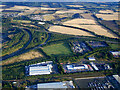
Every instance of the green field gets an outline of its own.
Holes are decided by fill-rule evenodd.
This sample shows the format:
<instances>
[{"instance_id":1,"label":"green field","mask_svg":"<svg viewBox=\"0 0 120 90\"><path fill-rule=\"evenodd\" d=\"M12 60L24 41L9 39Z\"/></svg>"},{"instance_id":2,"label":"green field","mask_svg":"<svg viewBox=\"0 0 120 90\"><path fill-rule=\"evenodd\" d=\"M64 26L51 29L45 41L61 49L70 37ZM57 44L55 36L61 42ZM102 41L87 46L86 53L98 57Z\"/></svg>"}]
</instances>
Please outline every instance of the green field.
<instances>
[{"instance_id":1,"label":"green field","mask_svg":"<svg viewBox=\"0 0 120 90\"><path fill-rule=\"evenodd\" d=\"M109 44L112 49L120 49L120 44Z\"/></svg>"},{"instance_id":2,"label":"green field","mask_svg":"<svg viewBox=\"0 0 120 90\"><path fill-rule=\"evenodd\" d=\"M67 55L72 54L72 53L68 45L68 44L63 43L59 43L59 44L50 45L50 46L43 47L43 50L46 54L51 56L52 55Z\"/></svg>"}]
</instances>

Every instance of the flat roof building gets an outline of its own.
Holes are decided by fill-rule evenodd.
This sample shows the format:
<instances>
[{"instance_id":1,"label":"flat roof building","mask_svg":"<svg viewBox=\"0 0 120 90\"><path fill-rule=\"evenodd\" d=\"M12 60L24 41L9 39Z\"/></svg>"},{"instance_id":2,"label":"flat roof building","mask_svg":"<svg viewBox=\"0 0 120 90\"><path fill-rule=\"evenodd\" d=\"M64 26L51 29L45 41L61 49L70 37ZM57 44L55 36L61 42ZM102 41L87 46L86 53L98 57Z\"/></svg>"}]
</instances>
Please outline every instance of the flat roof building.
<instances>
[{"instance_id":1,"label":"flat roof building","mask_svg":"<svg viewBox=\"0 0 120 90\"><path fill-rule=\"evenodd\" d=\"M88 69L88 66L84 64L80 65L74 65L70 64L72 65L66 65L67 69L70 70L71 68L71 70L84 69Z\"/></svg>"},{"instance_id":2,"label":"flat roof building","mask_svg":"<svg viewBox=\"0 0 120 90\"><path fill-rule=\"evenodd\" d=\"M92 57L87 58L91 61L95 61L96 59L93 57Z\"/></svg>"},{"instance_id":3,"label":"flat roof building","mask_svg":"<svg viewBox=\"0 0 120 90\"><path fill-rule=\"evenodd\" d=\"M62 82L57 82L45 83L37 84L37 89L39 90L41 88L45 88L56 89L65 88L63 89L70 88L75 88L72 81L66 81Z\"/></svg>"},{"instance_id":4,"label":"flat roof building","mask_svg":"<svg viewBox=\"0 0 120 90\"><path fill-rule=\"evenodd\" d=\"M40 63L34 64L28 66L28 74L31 75L37 75L50 74L52 73L52 67L53 69L52 62L46 62L42 63L44 62Z\"/></svg>"},{"instance_id":5,"label":"flat roof building","mask_svg":"<svg viewBox=\"0 0 120 90\"><path fill-rule=\"evenodd\" d=\"M51 68L48 66L36 66L32 67L29 67L29 75L36 75L49 74L52 72Z\"/></svg>"},{"instance_id":6,"label":"flat roof building","mask_svg":"<svg viewBox=\"0 0 120 90\"><path fill-rule=\"evenodd\" d=\"M95 70L99 70L97 66L92 62L90 62L91 65Z\"/></svg>"}]
</instances>

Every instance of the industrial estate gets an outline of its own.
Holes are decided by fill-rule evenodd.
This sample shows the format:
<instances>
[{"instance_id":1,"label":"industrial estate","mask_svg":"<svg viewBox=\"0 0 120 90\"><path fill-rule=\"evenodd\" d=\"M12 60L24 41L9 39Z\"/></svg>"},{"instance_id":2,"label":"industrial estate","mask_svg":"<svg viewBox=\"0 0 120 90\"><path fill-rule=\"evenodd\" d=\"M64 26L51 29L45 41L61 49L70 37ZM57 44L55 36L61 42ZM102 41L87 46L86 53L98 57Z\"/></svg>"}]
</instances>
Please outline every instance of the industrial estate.
<instances>
[{"instance_id":1,"label":"industrial estate","mask_svg":"<svg viewBox=\"0 0 120 90\"><path fill-rule=\"evenodd\" d=\"M120 88L120 28L119 30L120 25L120 21L118 15L120 12L119 6L120 2L0 2L0 11L1 11L0 15L3 19L0 21L2 30L0 33L2 36L0 39L0 49L3 51L0 57L1 61L0 65L2 65L2 82L0 85L4 90L15 89L35 90L48 89L52 90L61 89L66 89L64 90L71 89L82 90L86 89L91 90L119 90Z\"/></svg>"}]
</instances>

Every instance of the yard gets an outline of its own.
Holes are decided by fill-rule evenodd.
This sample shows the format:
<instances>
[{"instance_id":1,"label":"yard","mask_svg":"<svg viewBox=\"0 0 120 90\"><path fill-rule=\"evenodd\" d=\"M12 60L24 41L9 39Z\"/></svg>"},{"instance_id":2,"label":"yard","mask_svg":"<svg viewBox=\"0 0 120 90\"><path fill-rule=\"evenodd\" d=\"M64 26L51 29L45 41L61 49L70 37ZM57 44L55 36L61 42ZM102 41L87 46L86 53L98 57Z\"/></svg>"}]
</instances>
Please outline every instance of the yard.
<instances>
[{"instance_id":1,"label":"yard","mask_svg":"<svg viewBox=\"0 0 120 90\"><path fill-rule=\"evenodd\" d=\"M49 46L43 47L43 50L46 54L51 56L52 55L67 55L72 54L72 53L68 45L69 44L64 43L60 43L58 44L54 44Z\"/></svg>"}]
</instances>

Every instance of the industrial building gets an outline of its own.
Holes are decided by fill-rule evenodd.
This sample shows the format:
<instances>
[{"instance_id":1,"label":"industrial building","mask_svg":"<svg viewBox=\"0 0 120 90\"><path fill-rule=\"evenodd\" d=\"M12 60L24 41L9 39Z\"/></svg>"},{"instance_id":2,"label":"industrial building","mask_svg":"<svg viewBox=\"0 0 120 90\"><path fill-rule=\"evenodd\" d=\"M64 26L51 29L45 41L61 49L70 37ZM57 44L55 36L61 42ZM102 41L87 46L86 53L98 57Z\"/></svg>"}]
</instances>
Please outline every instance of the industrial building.
<instances>
[{"instance_id":1,"label":"industrial building","mask_svg":"<svg viewBox=\"0 0 120 90\"><path fill-rule=\"evenodd\" d=\"M90 62L91 65L95 70L99 70L97 66L92 62Z\"/></svg>"},{"instance_id":2,"label":"industrial building","mask_svg":"<svg viewBox=\"0 0 120 90\"><path fill-rule=\"evenodd\" d=\"M92 67L90 65L86 64L79 64L75 63L73 64L63 64L62 66L65 73L71 73L85 71L93 71Z\"/></svg>"},{"instance_id":3,"label":"industrial building","mask_svg":"<svg viewBox=\"0 0 120 90\"><path fill-rule=\"evenodd\" d=\"M113 75L113 76L120 85L120 79L119 75Z\"/></svg>"},{"instance_id":4,"label":"industrial building","mask_svg":"<svg viewBox=\"0 0 120 90\"><path fill-rule=\"evenodd\" d=\"M49 74L53 71L51 69L52 67L48 65L46 66L37 66L29 67L29 75L36 75Z\"/></svg>"},{"instance_id":5,"label":"industrial building","mask_svg":"<svg viewBox=\"0 0 120 90\"><path fill-rule=\"evenodd\" d=\"M111 70L112 69L108 64L102 63L98 63L90 62L91 66L95 69L93 70Z\"/></svg>"},{"instance_id":6,"label":"industrial building","mask_svg":"<svg viewBox=\"0 0 120 90\"><path fill-rule=\"evenodd\" d=\"M66 65L66 66L68 70L73 69L71 70L75 69L73 70L80 69L88 69L88 66L84 64L82 65Z\"/></svg>"},{"instance_id":7,"label":"industrial building","mask_svg":"<svg viewBox=\"0 0 120 90\"><path fill-rule=\"evenodd\" d=\"M97 60L93 57L89 57L89 59L88 57L89 61L93 61Z\"/></svg>"},{"instance_id":8,"label":"industrial building","mask_svg":"<svg viewBox=\"0 0 120 90\"><path fill-rule=\"evenodd\" d=\"M110 51L114 57L120 57L120 51Z\"/></svg>"},{"instance_id":9,"label":"industrial building","mask_svg":"<svg viewBox=\"0 0 120 90\"><path fill-rule=\"evenodd\" d=\"M30 65L25 67L27 72L27 74L31 76L32 75L38 75L51 74L52 72L53 65L51 61L47 61L49 62L43 62L35 64Z\"/></svg>"},{"instance_id":10,"label":"industrial building","mask_svg":"<svg viewBox=\"0 0 120 90\"><path fill-rule=\"evenodd\" d=\"M45 83L37 84L37 89L44 88L58 89L63 88L65 89L70 88L75 88L72 81L66 81L62 82L57 82Z\"/></svg>"}]
</instances>

